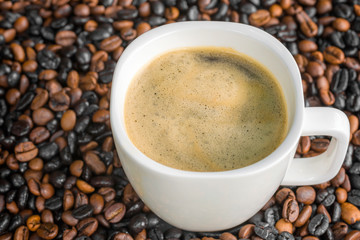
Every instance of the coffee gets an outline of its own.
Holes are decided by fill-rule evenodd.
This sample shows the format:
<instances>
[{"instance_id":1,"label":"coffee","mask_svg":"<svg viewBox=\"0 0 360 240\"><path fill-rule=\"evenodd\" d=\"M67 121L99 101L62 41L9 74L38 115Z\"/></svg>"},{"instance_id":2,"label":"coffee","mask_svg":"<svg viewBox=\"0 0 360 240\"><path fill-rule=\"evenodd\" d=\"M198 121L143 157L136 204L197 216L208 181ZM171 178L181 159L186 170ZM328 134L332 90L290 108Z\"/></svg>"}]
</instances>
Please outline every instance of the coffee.
<instances>
[{"instance_id":1,"label":"coffee","mask_svg":"<svg viewBox=\"0 0 360 240\"><path fill-rule=\"evenodd\" d=\"M284 139L287 132L287 112L285 100L279 84L273 75L263 66L253 59L228 48L210 47L197 47L195 48L186 48L168 52L156 58L136 74L129 87L125 103L125 123L127 132L134 145L148 157L164 165L179 169L193 171L222 171L236 169L250 165L264 158L276 149Z\"/></svg>"}]
</instances>

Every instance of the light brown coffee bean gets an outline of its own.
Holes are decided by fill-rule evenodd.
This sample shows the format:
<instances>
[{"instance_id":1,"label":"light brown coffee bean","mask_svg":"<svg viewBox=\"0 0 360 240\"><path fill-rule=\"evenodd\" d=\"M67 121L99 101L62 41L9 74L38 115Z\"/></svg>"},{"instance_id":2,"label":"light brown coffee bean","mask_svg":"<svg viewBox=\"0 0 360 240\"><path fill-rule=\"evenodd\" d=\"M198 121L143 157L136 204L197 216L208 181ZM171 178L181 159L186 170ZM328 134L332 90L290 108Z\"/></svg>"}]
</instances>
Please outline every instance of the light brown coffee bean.
<instances>
[{"instance_id":1,"label":"light brown coffee bean","mask_svg":"<svg viewBox=\"0 0 360 240\"><path fill-rule=\"evenodd\" d=\"M319 214L323 214L324 215L328 218L329 222L330 223L331 223L331 219L332 220L330 215L326 208L323 204L320 204L317 209L317 213Z\"/></svg>"},{"instance_id":2,"label":"light brown coffee bean","mask_svg":"<svg viewBox=\"0 0 360 240\"><path fill-rule=\"evenodd\" d=\"M43 166L43 160L39 158L35 158L31 160L28 164L29 168L33 170L39 171L42 170Z\"/></svg>"},{"instance_id":3,"label":"light brown coffee bean","mask_svg":"<svg viewBox=\"0 0 360 240\"><path fill-rule=\"evenodd\" d=\"M313 21L307 14L307 13L303 11L299 11L301 12L296 13L296 18L297 20L300 24L300 28L303 34L308 37L310 38L316 36L316 35L318 32L318 26Z\"/></svg>"},{"instance_id":4,"label":"light brown coffee bean","mask_svg":"<svg viewBox=\"0 0 360 240\"><path fill-rule=\"evenodd\" d=\"M67 30L61 30L63 31L59 31L56 33L55 40L56 44L58 44L64 47L73 45L77 39L77 36L75 32ZM78 4L77 6L79 6Z\"/></svg>"},{"instance_id":5,"label":"light brown coffee bean","mask_svg":"<svg viewBox=\"0 0 360 240\"><path fill-rule=\"evenodd\" d=\"M330 106L334 104L335 100L335 98L332 92L328 90L324 89L320 89L320 98L321 100L325 105Z\"/></svg>"},{"instance_id":6,"label":"light brown coffee bean","mask_svg":"<svg viewBox=\"0 0 360 240\"><path fill-rule=\"evenodd\" d=\"M104 211L104 215L106 220L111 223L116 223L120 221L124 216L126 211L126 208L124 204L120 203L115 203L110 206L105 208Z\"/></svg>"},{"instance_id":7,"label":"light brown coffee bean","mask_svg":"<svg viewBox=\"0 0 360 240\"><path fill-rule=\"evenodd\" d=\"M45 141L46 140L50 137L50 132L44 127L35 127L30 133L30 140L36 144L38 144Z\"/></svg>"},{"instance_id":8,"label":"light brown coffee bean","mask_svg":"<svg viewBox=\"0 0 360 240\"><path fill-rule=\"evenodd\" d=\"M342 222L337 222L331 227L332 233L333 231L334 238L335 240L339 240L344 239L344 238L348 231L348 225L346 223Z\"/></svg>"},{"instance_id":9,"label":"light brown coffee bean","mask_svg":"<svg viewBox=\"0 0 360 240\"><path fill-rule=\"evenodd\" d=\"M338 173L331 181L332 186L337 187L338 187L342 184L344 183L345 179L345 177L346 173L344 168L341 168Z\"/></svg>"},{"instance_id":10,"label":"light brown coffee bean","mask_svg":"<svg viewBox=\"0 0 360 240\"><path fill-rule=\"evenodd\" d=\"M74 196L72 192L70 190L66 189L64 193L63 200L63 207L64 211L68 211L69 210L73 207L74 203Z\"/></svg>"},{"instance_id":11,"label":"light brown coffee bean","mask_svg":"<svg viewBox=\"0 0 360 240\"><path fill-rule=\"evenodd\" d=\"M43 126L47 124L50 120L54 119L54 115L49 109L45 108L39 108L34 111L33 110L32 116L34 123L38 125Z\"/></svg>"},{"instance_id":12,"label":"light brown coffee bean","mask_svg":"<svg viewBox=\"0 0 360 240\"><path fill-rule=\"evenodd\" d=\"M352 204L347 202L345 202L341 204L341 216L342 220L346 222L348 224L353 224L358 221L360 220L360 212L358 208Z\"/></svg>"},{"instance_id":13,"label":"light brown coffee bean","mask_svg":"<svg viewBox=\"0 0 360 240\"><path fill-rule=\"evenodd\" d=\"M116 193L114 189L109 187L104 187L100 188L97 192L98 192L98 194L102 195L105 201L105 202L109 202L115 199Z\"/></svg>"},{"instance_id":14,"label":"light brown coffee bean","mask_svg":"<svg viewBox=\"0 0 360 240\"><path fill-rule=\"evenodd\" d=\"M86 17L90 15L90 7L86 4L80 4L76 5L74 9L74 13L76 16L85 17Z\"/></svg>"},{"instance_id":15,"label":"light brown coffee bean","mask_svg":"<svg viewBox=\"0 0 360 240\"><path fill-rule=\"evenodd\" d=\"M356 16L360 16L360 5L358 4L354 4L354 11L356 15Z\"/></svg>"},{"instance_id":16,"label":"light brown coffee bean","mask_svg":"<svg viewBox=\"0 0 360 240\"><path fill-rule=\"evenodd\" d=\"M318 62L314 61L310 61L307 66L306 69L307 72L313 77L319 77L323 75L324 74L324 70L322 66Z\"/></svg>"},{"instance_id":17,"label":"light brown coffee bean","mask_svg":"<svg viewBox=\"0 0 360 240\"><path fill-rule=\"evenodd\" d=\"M79 82L79 75L77 71L73 70L69 72L67 78L67 86L74 89L74 88L78 88Z\"/></svg>"},{"instance_id":18,"label":"light brown coffee bean","mask_svg":"<svg viewBox=\"0 0 360 240\"><path fill-rule=\"evenodd\" d=\"M321 76L317 78L316 81L316 86L318 89L329 90L330 86L329 82L325 76Z\"/></svg>"},{"instance_id":19,"label":"light brown coffee bean","mask_svg":"<svg viewBox=\"0 0 360 240\"><path fill-rule=\"evenodd\" d=\"M332 1L330 0L319 0L316 5L316 9L319 15L320 13L321 15L329 12L332 10Z\"/></svg>"},{"instance_id":20,"label":"light brown coffee bean","mask_svg":"<svg viewBox=\"0 0 360 240\"><path fill-rule=\"evenodd\" d=\"M358 230L353 230L347 234L346 235L344 240L356 240L360 239L360 231Z\"/></svg>"},{"instance_id":21,"label":"light brown coffee bean","mask_svg":"<svg viewBox=\"0 0 360 240\"><path fill-rule=\"evenodd\" d=\"M19 226L15 231L13 240L28 240L29 238L29 229L25 226Z\"/></svg>"},{"instance_id":22,"label":"light brown coffee bean","mask_svg":"<svg viewBox=\"0 0 360 240\"><path fill-rule=\"evenodd\" d=\"M93 208L94 209L93 213L96 214L97 214L101 213L104 207L104 199L100 194L96 193L95 193L91 195L90 200L90 204Z\"/></svg>"},{"instance_id":23,"label":"light brown coffee bean","mask_svg":"<svg viewBox=\"0 0 360 240\"><path fill-rule=\"evenodd\" d=\"M58 74L55 70L49 69L45 70L44 70L39 73L39 79L42 80L51 80L56 78Z\"/></svg>"},{"instance_id":24,"label":"light brown coffee bean","mask_svg":"<svg viewBox=\"0 0 360 240\"><path fill-rule=\"evenodd\" d=\"M106 166L105 165L100 159L94 152L89 151L84 154L84 160L87 165L88 165L92 172L93 172L97 175L99 175L104 174L106 170Z\"/></svg>"},{"instance_id":25,"label":"light brown coffee bean","mask_svg":"<svg viewBox=\"0 0 360 240\"><path fill-rule=\"evenodd\" d=\"M37 94L33 100L30 107L32 111L40 108L46 104L48 100L48 91L44 89L38 88L37 87L36 92Z\"/></svg>"},{"instance_id":26,"label":"light brown coffee bean","mask_svg":"<svg viewBox=\"0 0 360 240\"><path fill-rule=\"evenodd\" d=\"M276 193L275 198L277 203L281 205L282 205L284 201L288 198L295 198L295 194L294 193L291 189L287 188L283 188L279 190Z\"/></svg>"},{"instance_id":27,"label":"light brown coffee bean","mask_svg":"<svg viewBox=\"0 0 360 240\"><path fill-rule=\"evenodd\" d=\"M260 9L255 12L251 14L250 13L249 20L250 24L257 27L260 27L264 25L268 22L269 22L271 17L270 16L270 12L264 9Z\"/></svg>"},{"instance_id":28,"label":"light brown coffee bean","mask_svg":"<svg viewBox=\"0 0 360 240\"><path fill-rule=\"evenodd\" d=\"M149 24L146 22L142 22L138 24L136 28L137 34L139 36L144 33L150 30L151 28L150 24Z\"/></svg>"},{"instance_id":29,"label":"light brown coffee bean","mask_svg":"<svg viewBox=\"0 0 360 240\"><path fill-rule=\"evenodd\" d=\"M346 202L347 198L348 195L346 190L344 188L340 187L336 189L335 193L337 201L337 202L341 204L342 203Z\"/></svg>"},{"instance_id":30,"label":"light brown coffee bean","mask_svg":"<svg viewBox=\"0 0 360 240\"><path fill-rule=\"evenodd\" d=\"M73 240L76 236L77 235L77 231L75 227L70 228L72 229L66 229L63 234L63 240Z\"/></svg>"},{"instance_id":31,"label":"light brown coffee bean","mask_svg":"<svg viewBox=\"0 0 360 240\"><path fill-rule=\"evenodd\" d=\"M349 121L350 125L350 133L351 135L356 132L359 128L359 121L358 117L352 114L353 115L348 116Z\"/></svg>"},{"instance_id":32,"label":"light brown coffee bean","mask_svg":"<svg viewBox=\"0 0 360 240\"><path fill-rule=\"evenodd\" d=\"M28 181L28 186L29 190L32 194L36 196L40 196L40 184L39 180L32 178L31 177Z\"/></svg>"},{"instance_id":33,"label":"light brown coffee bean","mask_svg":"<svg viewBox=\"0 0 360 240\"><path fill-rule=\"evenodd\" d=\"M276 222L275 227L278 230L279 234L283 232L286 232L293 233L293 227L292 223L289 222L283 218L282 218Z\"/></svg>"},{"instance_id":34,"label":"light brown coffee bean","mask_svg":"<svg viewBox=\"0 0 360 240\"><path fill-rule=\"evenodd\" d=\"M84 193L79 191L73 194L75 194L75 203L74 208L78 208L79 207L82 205L88 204L89 203L89 199L87 195ZM76 183L76 179L74 184L75 185Z\"/></svg>"},{"instance_id":35,"label":"light brown coffee bean","mask_svg":"<svg viewBox=\"0 0 360 240\"><path fill-rule=\"evenodd\" d=\"M119 36L115 35L112 36L107 38L101 41L100 45L100 49L105 51L107 52L111 52L115 50L117 48L121 46L122 42L121 38Z\"/></svg>"},{"instance_id":36,"label":"light brown coffee bean","mask_svg":"<svg viewBox=\"0 0 360 240\"><path fill-rule=\"evenodd\" d=\"M39 228L38 228L36 232L38 236L44 239L48 240L53 239L57 236L58 232L58 226L56 224L50 223L45 223L41 224Z\"/></svg>"},{"instance_id":37,"label":"light brown coffee bean","mask_svg":"<svg viewBox=\"0 0 360 240\"><path fill-rule=\"evenodd\" d=\"M96 218L87 218L82 220L77 224L76 228L78 232L78 236L90 236L97 230L98 226L98 222Z\"/></svg>"},{"instance_id":38,"label":"light brown coffee bean","mask_svg":"<svg viewBox=\"0 0 360 240\"><path fill-rule=\"evenodd\" d=\"M317 44L313 41L305 39L306 40L301 40L298 44L298 46L299 50L305 53L312 52L316 51L318 48Z\"/></svg>"},{"instance_id":39,"label":"light brown coffee bean","mask_svg":"<svg viewBox=\"0 0 360 240\"><path fill-rule=\"evenodd\" d=\"M326 151L326 150L328 147L330 143L330 141L331 140L322 138L318 138L311 141L311 149L317 152L323 153L322 152Z\"/></svg>"},{"instance_id":40,"label":"light brown coffee bean","mask_svg":"<svg viewBox=\"0 0 360 240\"><path fill-rule=\"evenodd\" d=\"M352 57L346 57L344 61L345 66L351 69L354 69L356 71L360 71L360 64L359 60Z\"/></svg>"},{"instance_id":41,"label":"light brown coffee bean","mask_svg":"<svg viewBox=\"0 0 360 240\"><path fill-rule=\"evenodd\" d=\"M314 236L305 236L305 237L301 239L305 240L319 240L319 238Z\"/></svg>"},{"instance_id":42,"label":"light brown coffee bean","mask_svg":"<svg viewBox=\"0 0 360 240\"><path fill-rule=\"evenodd\" d=\"M60 124L62 129L65 131L70 131L75 127L76 123L76 115L75 111L74 111L70 109L65 112L62 117L61 120ZM70 103L70 100L69 101Z\"/></svg>"},{"instance_id":43,"label":"light brown coffee bean","mask_svg":"<svg viewBox=\"0 0 360 240\"><path fill-rule=\"evenodd\" d=\"M94 192L95 188L91 186L91 185L84 181L80 179L79 178L76 182L76 186L80 189L79 190L87 194Z\"/></svg>"},{"instance_id":44,"label":"light brown coffee bean","mask_svg":"<svg viewBox=\"0 0 360 240\"><path fill-rule=\"evenodd\" d=\"M64 90L58 92L53 94L50 98L49 105L50 109L56 112L65 111L69 108L70 104L70 97L66 94Z\"/></svg>"},{"instance_id":45,"label":"light brown coffee bean","mask_svg":"<svg viewBox=\"0 0 360 240\"><path fill-rule=\"evenodd\" d=\"M38 66L37 62L34 60L28 60L24 62L22 66L22 70L25 72L35 72Z\"/></svg>"},{"instance_id":46,"label":"light brown coffee bean","mask_svg":"<svg viewBox=\"0 0 360 240\"><path fill-rule=\"evenodd\" d=\"M51 184L47 183L42 183L40 186L40 192L41 196L45 199L49 199L55 194L55 190L53 186Z\"/></svg>"},{"instance_id":47,"label":"light brown coffee bean","mask_svg":"<svg viewBox=\"0 0 360 240\"><path fill-rule=\"evenodd\" d=\"M21 94L19 90L15 88L12 88L8 90L5 95L5 98L8 104L12 105L16 105L19 101L21 96Z\"/></svg>"},{"instance_id":48,"label":"light brown coffee bean","mask_svg":"<svg viewBox=\"0 0 360 240\"><path fill-rule=\"evenodd\" d=\"M96 75L90 74L89 73L85 76L80 78L79 84L79 88L84 91L91 91L95 89L96 87L97 81L97 77L94 76Z\"/></svg>"},{"instance_id":49,"label":"light brown coffee bean","mask_svg":"<svg viewBox=\"0 0 360 240\"><path fill-rule=\"evenodd\" d=\"M18 18L14 23L14 27L17 33L21 33L27 30L29 26L29 22L27 18L24 16L22 16Z\"/></svg>"},{"instance_id":50,"label":"light brown coffee bean","mask_svg":"<svg viewBox=\"0 0 360 240\"><path fill-rule=\"evenodd\" d=\"M296 199L300 202L306 204L311 204L315 201L316 195L316 193L313 187L309 186L302 186L304 187L299 187L296 191Z\"/></svg>"},{"instance_id":51,"label":"light brown coffee bean","mask_svg":"<svg viewBox=\"0 0 360 240\"><path fill-rule=\"evenodd\" d=\"M29 161L37 156L38 152L38 148L31 142L30 141L26 142L22 142L15 146L15 156L17 160L21 162L25 162Z\"/></svg>"},{"instance_id":52,"label":"light brown coffee bean","mask_svg":"<svg viewBox=\"0 0 360 240\"><path fill-rule=\"evenodd\" d=\"M287 221L292 223L295 222L299 215L299 207L297 201L293 198L291 197L284 201L282 212L282 217L287 220Z\"/></svg>"},{"instance_id":53,"label":"light brown coffee bean","mask_svg":"<svg viewBox=\"0 0 360 240\"><path fill-rule=\"evenodd\" d=\"M70 211L64 211L61 216L62 221L66 224L70 226L76 226L79 222L79 220L72 216L72 212Z\"/></svg>"},{"instance_id":54,"label":"light brown coffee bean","mask_svg":"<svg viewBox=\"0 0 360 240\"><path fill-rule=\"evenodd\" d=\"M137 35L137 33L135 29L128 27L129 28L125 28L121 29L120 34L121 38L126 41L130 41L134 39Z\"/></svg>"},{"instance_id":55,"label":"light brown coffee bean","mask_svg":"<svg viewBox=\"0 0 360 240\"><path fill-rule=\"evenodd\" d=\"M328 62L332 64L340 64L344 62L345 56L343 52L340 48L333 46L328 46L324 51L324 59Z\"/></svg>"},{"instance_id":56,"label":"light brown coffee bean","mask_svg":"<svg viewBox=\"0 0 360 240\"><path fill-rule=\"evenodd\" d=\"M300 154L304 154L308 152L310 150L311 144L310 138L307 136L302 136L299 141L299 142L296 152Z\"/></svg>"},{"instance_id":57,"label":"light brown coffee bean","mask_svg":"<svg viewBox=\"0 0 360 240\"><path fill-rule=\"evenodd\" d=\"M311 205L305 205L301 211L297 219L294 224L295 227L300 227L304 225L310 218L312 213L312 209Z\"/></svg>"},{"instance_id":58,"label":"light brown coffee bean","mask_svg":"<svg viewBox=\"0 0 360 240\"><path fill-rule=\"evenodd\" d=\"M343 184L341 184L342 189L343 187L348 193L351 189L351 185L350 180L347 174L345 176L345 180Z\"/></svg>"},{"instance_id":59,"label":"light brown coffee bean","mask_svg":"<svg viewBox=\"0 0 360 240\"><path fill-rule=\"evenodd\" d=\"M25 52L23 47L19 44L15 43L11 43L10 45L10 49L12 50L14 56L14 60L22 63L23 62L25 61Z\"/></svg>"},{"instance_id":60,"label":"light brown coffee bean","mask_svg":"<svg viewBox=\"0 0 360 240\"><path fill-rule=\"evenodd\" d=\"M337 31L344 32L348 31L350 29L350 25L349 21L343 18L336 18L332 23L332 25Z\"/></svg>"},{"instance_id":61,"label":"light brown coffee bean","mask_svg":"<svg viewBox=\"0 0 360 240\"><path fill-rule=\"evenodd\" d=\"M84 163L82 160L76 160L72 162L70 166L70 172L73 176L80 177L82 173L83 169Z\"/></svg>"},{"instance_id":62,"label":"light brown coffee bean","mask_svg":"<svg viewBox=\"0 0 360 240\"><path fill-rule=\"evenodd\" d=\"M104 122L110 119L110 113L109 111L104 109L101 109L97 111L93 114L92 121L98 123Z\"/></svg>"},{"instance_id":63,"label":"light brown coffee bean","mask_svg":"<svg viewBox=\"0 0 360 240\"><path fill-rule=\"evenodd\" d=\"M41 222L40 216L38 215L34 215L30 216L26 221L26 224L29 230L33 232L37 230L40 226Z\"/></svg>"},{"instance_id":64,"label":"light brown coffee bean","mask_svg":"<svg viewBox=\"0 0 360 240\"><path fill-rule=\"evenodd\" d=\"M239 232L238 237L241 239L248 239L254 234L254 230L255 226L254 224L247 224L243 226L242 226Z\"/></svg>"},{"instance_id":65,"label":"light brown coffee bean","mask_svg":"<svg viewBox=\"0 0 360 240\"><path fill-rule=\"evenodd\" d=\"M126 233L120 233L122 232L118 233L115 235L113 240L133 240L132 236L130 234ZM211 239L204 237L203 240L211 240ZM193 240L195 240L194 238Z\"/></svg>"}]
</instances>

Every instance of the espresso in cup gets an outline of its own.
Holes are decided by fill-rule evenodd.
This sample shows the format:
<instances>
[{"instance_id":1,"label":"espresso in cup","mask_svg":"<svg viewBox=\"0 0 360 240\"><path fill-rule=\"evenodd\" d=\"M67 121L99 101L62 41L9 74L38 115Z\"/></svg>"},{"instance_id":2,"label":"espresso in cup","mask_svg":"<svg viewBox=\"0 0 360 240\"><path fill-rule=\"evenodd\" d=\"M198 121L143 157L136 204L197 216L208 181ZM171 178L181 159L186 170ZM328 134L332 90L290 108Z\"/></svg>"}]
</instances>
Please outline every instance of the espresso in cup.
<instances>
[{"instance_id":1,"label":"espresso in cup","mask_svg":"<svg viewBox=\"0 0 360 240\"><path fill-rule=\"evenodd\" d=\"M137 73L129 86L125 101L125 120L126 130L130 139L137 148L148 157L164 165L174 168L183 170L204 172L223 171L240 168L253 164L267 156L279 146L286 136L288 118L284 95L279 84L271 72L258 62L250 57L228 48L212 47L190 47L165 53L154 59Z\"/></svg>"}]
</instances>

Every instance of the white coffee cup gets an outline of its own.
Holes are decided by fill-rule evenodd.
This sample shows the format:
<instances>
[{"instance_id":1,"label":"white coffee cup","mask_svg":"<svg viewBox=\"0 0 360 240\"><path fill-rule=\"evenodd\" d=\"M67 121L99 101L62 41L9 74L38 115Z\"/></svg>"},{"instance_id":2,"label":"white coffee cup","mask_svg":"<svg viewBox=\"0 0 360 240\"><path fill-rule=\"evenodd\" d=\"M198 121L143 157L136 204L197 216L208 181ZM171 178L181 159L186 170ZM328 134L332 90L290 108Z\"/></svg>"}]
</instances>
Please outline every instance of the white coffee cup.
<instances>
[{"instance_id":1,"label":"white coffee cup","mask_svg":"<svg viewBox=\"0 0 360 240\"><path fill-rule=\"evenodd\" d=\"M111 97L111 125L117 151L126 174L138 195L153 212L169 223L179 228L192 231L212 231L221 230L235 226L247 220L263 207L280 185L308 185L322 183L331 179L337 174L342 164L349 143L349 121L343 112L329 107L321 107L305 108L301 78L297 65L289 51L276 39L262 30L244 24L221 22L181 22L158 27L140 36L127 47L118 62L113 77ZM289 120L289 127L286 138L278 148L263 160L241 169L219 172L193 172L174 169L160 164L147 157L134 146L127 135L124 122L124 103L127 89L135 74L146 64L159 55L173 49L193 46L213 46L230 47L259 61L273 73L279 82L286 98ZM297 159L293 159L299 139L303 135L327 135L333 137L326 152L316 157Z\"/></svg>"}]
</instances>

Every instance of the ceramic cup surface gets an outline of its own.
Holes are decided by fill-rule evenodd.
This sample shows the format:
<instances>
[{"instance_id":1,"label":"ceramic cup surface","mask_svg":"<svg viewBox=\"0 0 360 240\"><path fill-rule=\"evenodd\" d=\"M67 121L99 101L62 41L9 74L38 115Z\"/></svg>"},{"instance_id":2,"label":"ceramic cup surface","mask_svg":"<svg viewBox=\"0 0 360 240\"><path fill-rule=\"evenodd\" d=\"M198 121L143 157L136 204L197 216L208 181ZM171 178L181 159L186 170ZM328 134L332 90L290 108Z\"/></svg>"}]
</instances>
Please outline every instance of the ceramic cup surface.
<instances>
[{"instance_id":1,"label":"ceramic cup surface","mask_svg":"<svg viewBox=\"0 0 360 240\"><path fill-rule=\"evenodd\" d=\"M112 130L116 148L125 172L138 195L151 210L165 221L179 228L192 231L214 231L226 229L237 225L247 220L263 207L280 185L308 185L321 183L329 180L337 174L342 164L349 143L349 122L344 113L336 109L324 107L305 108L301 78L297 65L289 51L276 39L267 33L254 27L237 23L219 22L184 22L174 23L156 28L140 36L128 46L117 63L112 82L110 114ZM178 170L160 164L147 157L134 146L127 135L124 122L124 105L127 89L135 74L155 57L174 49L196 46L209 46L230 47L257 60L270 70L279 82L285 95L288 113L288 130L286 138L276 150L261 161L244 168L220 172L195 172ZM333 136L327 151L317 157L293 159L299 139L301 136L322 135Z\"/></svg>"}]
</instances>

